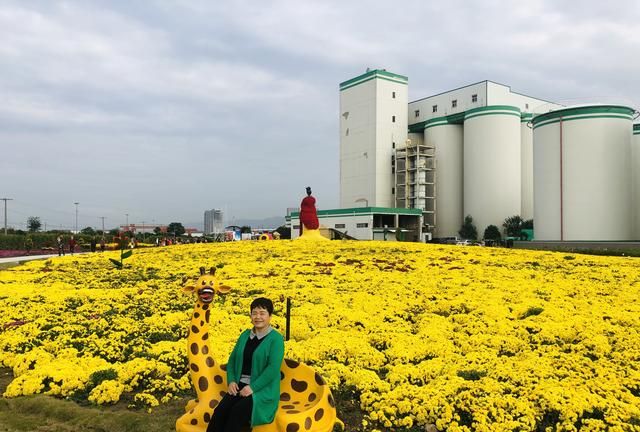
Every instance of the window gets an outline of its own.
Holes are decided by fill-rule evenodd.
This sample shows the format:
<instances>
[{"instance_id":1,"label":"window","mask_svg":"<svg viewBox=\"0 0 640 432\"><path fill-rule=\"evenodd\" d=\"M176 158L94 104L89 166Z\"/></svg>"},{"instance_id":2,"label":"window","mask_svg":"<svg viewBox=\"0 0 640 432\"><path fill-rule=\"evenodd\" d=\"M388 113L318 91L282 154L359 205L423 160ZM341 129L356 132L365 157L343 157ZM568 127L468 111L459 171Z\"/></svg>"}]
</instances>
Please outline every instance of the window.
<instances>
[{"instance_id":1,"label":"window","mask_svg":"<svg viewBox=\"0 0 640 432\"><path fill-rule=\"evenodd\" d=\"M347 226L344 224L336 224L335 223L334 228L339 229L343 229Z\"/></svg>"},{"instance_id":2,"label":"window","mask_svg":"<svg viewBox=\"0 0 640 432\"><path fill-rule=\"evenodd\" d=\"M471 102L473 103L477 102L477 94L473 94L472 97L472 98Z\"/></svg>"},{"instance_id":3,"label":"window","mask_svg":"<svg viewBox=\"0 0 640 432\"><path fill-rule=\"evenodd\" d=\"M529 103L525 104L525 109L529 109L529 104L527 104Z\"/></svg>"},{"instance_id":4,"label":"window","mask_svg":"<svg viewBox=\"0 0 640 432\"><path fill-rule=\"evenodd\" d=\"M414 113L416 118L420 116L420 110L415 110Z\"/></svg>"},{"instance_id":5,"label":"window","mask_svg":"<svg viewBox=\"0 0 640 432\"><path fill-rule=\"evenodd\" d=\"M457 100L452 100L452 108L456 108L457 106Z\"/></svg>"},{"instance_id":6,"label":"window","mask_svg":"<svg viewBox=\"0 0 640 432\"><path fill-rule=\"evenodd\" d=\"M392 187L392 193L391 191L392 195L395 195L395 189L396 188Z\"/></svg>"},{"instance_id":7,"label":"window","mask_svg":"<svg viewBox=\"0 0 640 432\"><path fill-rule=\"evenodd\" d=\"M349 128L346 128L346 132L345 135L348 136L349 136Z\"/></svg>"},{"instance_id":8,"label":"window","mask_svg":"<svg viewBox=\"0 0 640 432\"><path fill-rule=\"evenodd\" d=\"M395 166L392 166L392 174L395 174Z\"/></svg>"},{"instance_id":9,"label":"window","mask_svg":"<svg viewBox=\"0 0 640 432\"><path fill-rule=\"evenodd\" d=\"M432 112L435 113L437 112L437 105L433 105L432 108Z\"/></svg>"},{"instance_id":10,"label":"window","mask_svg":"<svg viewBox=\"0 0 640 432\"><path fill-rule=\"evenodd\" d=\"M395 123L396 116L392 116L392 122Z\"/></svg>"},{"instance_id":11,"label":"window","mask_svg":"<svg viewBox=\"0 0 640 432\"><path fill-rule=\"evenodd\" d=\"M395 149L395 142L392 142L392 149Z\"/></svg>"},{"instance_id":12,"label":"window","mask_svg":"<svg viewBox=\"0 0 640 432\"><path fill-rule=\"evenodd\" d=\"M396 96L396 92L394 92L396 91L392 92L392 98L394 98L395 100Z\"/></svg>"},{"instance_id":13,"label":"window","mask_svg":"<svg viewBox=\"0 0 640 432\"><path fill-rule=\"evenodd\" d=\"M300 229L300 225L294 225L293 228L294 230L298 230Z\"/></svg>"},{"instance_id":14,"label":"window","mask_svg":"<svg viewBox=\"0 0 640 432\"><path fill-rule=\"evenodd\" d=\"M358 228L368 228L368 223L357 223L356 226Z\"/></svg>"}]
</instances>

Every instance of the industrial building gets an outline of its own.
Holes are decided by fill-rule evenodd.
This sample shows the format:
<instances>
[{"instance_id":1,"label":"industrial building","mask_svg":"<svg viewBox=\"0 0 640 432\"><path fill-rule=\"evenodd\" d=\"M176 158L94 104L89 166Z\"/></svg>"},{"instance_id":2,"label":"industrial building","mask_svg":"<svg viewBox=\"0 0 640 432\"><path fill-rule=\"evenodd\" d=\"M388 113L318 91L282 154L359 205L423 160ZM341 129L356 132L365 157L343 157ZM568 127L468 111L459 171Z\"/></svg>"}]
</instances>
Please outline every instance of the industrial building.
<instances>
[{"instance_id":1,"label":"industrial building","mask_svg":"<svg viewBox=\"0 0 640 432\"><path fill-rule=\"evenodd\" d=\"M224 228L223 211L219 209L212 209L204 212L204 235L215 235L224 234L225 230Z\"/></svg>"},{"instance_id":2,"label":"industrial building","mask_svg":"<svg viewBox=\"0 0 640 432\"><path fill-rule=\"evenodd\" d=\"M456 236L466 215L472 215L480 237L489 224L501 227L505 218L519 214L524 219L534 219L536 240L631 240L640 238L640 128L631 125L637 113L633 108L614 105L596 105L569 107L514 92L507 86L489 81L484 81L414 101L408 102L408 77L376 68L340 84L340 207L349 209L362 201L373 207L411 208L423 211L423 230L439 238Z\"/></svg>"}]
</instances>

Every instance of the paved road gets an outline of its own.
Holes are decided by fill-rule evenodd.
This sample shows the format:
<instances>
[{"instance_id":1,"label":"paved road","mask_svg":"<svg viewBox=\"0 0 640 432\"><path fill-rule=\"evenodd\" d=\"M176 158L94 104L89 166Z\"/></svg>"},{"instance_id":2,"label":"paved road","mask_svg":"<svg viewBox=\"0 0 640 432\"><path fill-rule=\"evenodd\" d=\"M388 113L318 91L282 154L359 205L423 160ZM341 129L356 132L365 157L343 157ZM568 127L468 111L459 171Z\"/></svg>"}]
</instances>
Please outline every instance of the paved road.
<instances>
[{"instance_id":1,"label":"paved road","mask_svg":"<svg viewBox=\"0 0 640 432\"><path fill-rule=\"evenodd\" d=\"M49 255L38 255L20 256L14 257L0 258L0 263L22 262L39 259L45 259L59 256L56 254L51 254Z\"/></svg>"}]
</instances>

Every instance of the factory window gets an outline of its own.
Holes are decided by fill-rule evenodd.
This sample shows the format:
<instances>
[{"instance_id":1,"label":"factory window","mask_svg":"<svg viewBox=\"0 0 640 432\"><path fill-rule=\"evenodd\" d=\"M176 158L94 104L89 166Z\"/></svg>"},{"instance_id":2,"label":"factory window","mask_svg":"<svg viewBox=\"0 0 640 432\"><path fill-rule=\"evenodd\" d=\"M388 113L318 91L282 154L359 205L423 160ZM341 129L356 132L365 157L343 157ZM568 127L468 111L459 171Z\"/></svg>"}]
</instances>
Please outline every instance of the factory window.
<instances>
[{"instance_id":1,"label":"factory window","mask_svg":"<svg viewBox=\"0 0 640 432\"><path fill-rule=\"evenodd\" d=\"M396 188L392 187L392 192L391 192L393 196L395 193L395 189Z\"/></svg>"},{"instance_id":2,"label":"factory window","mask_svg":"<svg viewBox=\"0 0 640 432\"><path fill-rule=\"evenodd\" d=\"M396 116L392 116L392 122L395 123Z\"/></svg>"},{"instance_id":3,"label":"factory window","mask_svg":"<svg viewBox=\"0 0 640 432\"><path fill-rule=\"evenodd\" d=\"M293 228L294 230L298 230L300 229L300 225L294 225Z\"/></svg>"},{"instance_id":4,"label":"factory window","mask_svg":"<svg viewBox=\"0 0 640 432\"><path fill-rule=\"evenodd\" d=\"M359 228L368 228L368 223L357 223L356 227Z\"/></svg>"},{"instance_id":5,"label":"factory window","mask_svg":"<svg viewBox=\"0 0 640 432\"><path fill-rule=\"evenodd\" d=\"M392 174L395 174L395 167L392 167Z\"/></svg>"},{"instance_id":6,"label":"factory window","mask_svg":"<svg viewBox=\"0 0 640 432\"><path fill-rule=\"evenodd\" d=\"M432 112L435 113L437 112L437 105L433 105L432 108Z\"/></svg>"},{"instance_id":7,"label":"factory window","mask_svg":"<svg viewBox=\"0 0 640 432\"><path fill-rule=\"evenodd\" d=\"M394 98L395 100L396 96L396 92L394 92L396 91L392 92L392 98Z\"/></svg>"},{"instance_id":8,"label":"factory window","mask_svg":"<svg viewBox=\"0 0 640 432\"><path fill-rule=\"evenodd\" d=\"M345 135L348 136L349 136L349 128L347 128L346 131Z\"/></svg>"},{"instance_id":9,"label":"factory window","mask_svg":"<svg viewBox=\"0 0 640 432\"><path fill-rule=\"evenodd\" d=\"M395 149L395 142L392 142L392 149Z\"/></svg>"},{"instance_id":10,"label":"factory window","mask_svg":"<svg viewBox=\"0 0 640 432\"><path fill-rule=\"evenodd\" d=\"M420 116L420 110L415 110L414 113L416 118Z\"/></svg>"},{"instance_id":11,"label":"factory window","mask_svg":"<svg viewBox=\"0 0 640 432\"><path fill-rule=\"evenodd\" d=\"M527 104L529 103L525 104L525 109L529 109L529 104Z\"/></svg>"},{"instance_id":12,"label":"factory window","mask_svg":"<svg viewBox=\"0 0 640 432\"><path fill-rule=\"evenodd\" d=\"M335 223L334 228L339 229L343 229L347 226L344 224L336 224Z\"/></svg>"},{"instance_id":13,"label":"factory window","mask_svg":"<svg viewBox=\"0 0 640 432\"><path fill-rule=\"evenodd\" d=\"M472 98L471 102L473 103L477 102L477 94L473 94L472 97Z\"/></svg>"},{"instance_id":14,"label":"factory window","mask_svg":"<svg viewBox=\"0 0 640 432\"><path fill-rule=\"evenodd\" d=\"M456 108L457 106L457 100L452 100L452 108Z\"/></svg>"}]
</instances>

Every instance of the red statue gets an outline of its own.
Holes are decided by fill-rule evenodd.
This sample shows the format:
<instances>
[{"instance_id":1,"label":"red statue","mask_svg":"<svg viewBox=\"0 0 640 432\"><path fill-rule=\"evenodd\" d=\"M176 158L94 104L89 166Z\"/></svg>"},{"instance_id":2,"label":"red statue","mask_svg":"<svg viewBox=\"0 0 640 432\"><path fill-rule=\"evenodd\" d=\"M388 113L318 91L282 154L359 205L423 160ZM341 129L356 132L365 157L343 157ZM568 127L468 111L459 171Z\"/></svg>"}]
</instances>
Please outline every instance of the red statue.
<instances>
[{"instance_id":1,"label":"red statue","mask_svg":"<svg viewBox=\"0 0 640 432\"><path fill-rule=\"evenodd\" d=\"M302 201L300 207L300 235L302 235L304 229L309 230L314 230L319 228L319 223L315 206L316 200L311 194L312 192L310 187L306 187L306 191L307 195Z\"/></svg>"}]
</instances>

